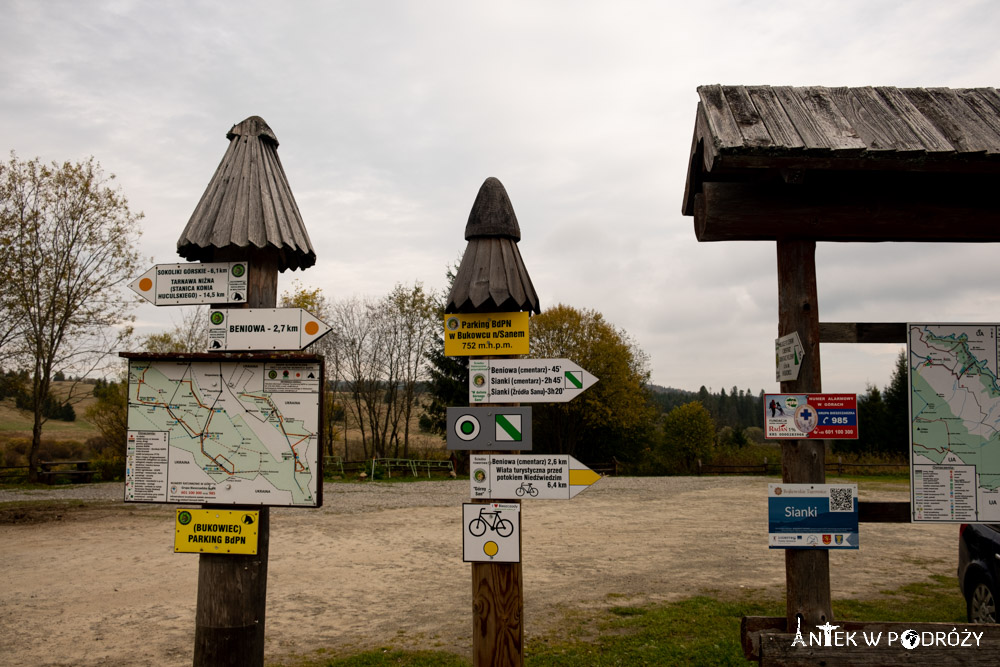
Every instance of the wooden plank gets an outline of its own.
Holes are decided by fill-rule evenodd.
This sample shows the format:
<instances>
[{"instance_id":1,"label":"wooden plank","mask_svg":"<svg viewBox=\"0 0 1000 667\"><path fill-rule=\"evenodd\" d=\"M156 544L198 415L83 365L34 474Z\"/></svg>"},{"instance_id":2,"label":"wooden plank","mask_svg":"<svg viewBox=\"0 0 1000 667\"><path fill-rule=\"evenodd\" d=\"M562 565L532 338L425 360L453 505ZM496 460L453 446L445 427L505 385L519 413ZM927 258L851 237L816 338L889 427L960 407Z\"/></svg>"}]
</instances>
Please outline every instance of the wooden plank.
<instances>
[{"instance_id":1,"label":"wooden plank","mask_svg":"<svg viewBox=\"0 0 1000 667\"><path fill-rule=\"evenodd\" d=\"M722 86L722 91L734 119L742 136L744 146L750 148L760 148L773 147L775 143L768 131L746 88L742 86Z\"/></svg>"},{"instance_id":2,"label":"wooden plank","mask_svg":"<svg viewBox=\"0 0 1000 667\"><path fill-rule=\"evenodd\" d=\"M820 343L906 343L906 323L844 323L820 322Z\"/></svg>"},{"instance_id":3,"label":"wooden plank","mask_svg":"<svg viewBox=\"0 0 1000 667\"><path fill-rule=\"evenodd\" d=\"M901 90L919 111L933 123L956 149L962 153L985 153L991 146L992 142L982 135L977 126L964 118L960 107L956 105L949 95L931 90L920 88L909 88Z\"/></svg>"},{"instance_id":4,"label":"wooden plank","mask_svg":"<svg viewBox=\"0 0 1000 667\"><path fill-rule=\"evenodd\" d=\"M772 88L768 86L748 86L746 89L754 106L757 110L775 146L792 150L805 148L805 145L794 124L789 118L783 106Z\"/></svg>"},{"instance_id":5,"label":"wooden plank","mask_svg":"<svg viewBox=\"0 0 1000 667\"><path fill-rule=\"evenodd\" d=\"M919 110L900 89L893 87L875 87L876 92L883 98L890 109L908 125L923 145L926 152L933 154L942 154L953 153L956 149L936 125L923 115Z\"/></svg>"},{"instance_id":6,"label":"wooden plank","mask_svg":"<svg viewBox=\"0 0 1000 667\"><path fill-rule=\"evenodd\" d=\"M800 97L816 128L822 135L824 140L835 153L845 153L860 152L867 149L867 144L860 139L834 102L825 87L797 87L792 89Z\"/></svg>"},{"instance_id":7,"label":"wooden plank","mask_svg":"<svg viewBox=\"0 0 1000 667\"><path fill-rule=\"evenodd\" d=\"M910 523L912 518L910 502L906 501L897 502L879 501L859 501L859 522L864 523Z\"/></svg>"},{"instance_id":8,"label":"wooden plank","mask_svg":"<svg viewBox=\"0 0 1000 667\"><path fill-rule=\"evenodd\" d=\"M715 148L720 149L734 148L743 146L743 137L722 91L722 87L717 85L700 86L697 90L706 113L711 133L711 138Z\"/></svg>"},{"instance_id":9,"label":"wooden plank","mask_svg":"<svg viewBox=\"0 0 1000 667\"><path fill-rule=\"evenodd\" d=\"M792 87L784 86L780 86L771 88L783 109L802 140L805 148L812 151L824 151L830 148L830 144L804 104L801 98Z\"/></svg>"},{"instance_id":10,"label":"wooden plank","mask_svg":"<svg viewBox=\"0 0 1000 667\"><path fill-rule=\"evenodd\" d=\"M780 240L776 243L777 251L778 304L778 335L783 336L797 331L803 347L803 356L797 380L781 382L780 387L783 393L817 393L822 392L819 343L818 302L815 265L815 242L803 240ZM801 616L806 624L821 624L832 618L829 567L829 553L824 550L785 550L786 581L786 618L791 619ZM823 483L825 479L825 443L820 440L789 440L781 442L782 481L786 483Z\"/></svg>"},{"instance_id":11,"label":"wooden plank","mask_svg":"<svg viewBox=\"0 0 1000 667\"><path fill-rule=\"evenodd\" d=\"M500 667L524 665L523 590L522 563L472 563L473 593L473 664L477 667L495 666Z\"/></svg>"},{"instance_id":12,"label":"wooden plank","mask_svg":"<svg viewBox=\"0 0 1000 667\"><path fill-rule=\"evenodd\" d=\"M994 106L990 99L979 90L969 89L953 91L963 103L976 115L978 122L996 136L993 146L987 149L987 154L994 154L998 152L997 147L1000 143L1000 109Z\"/></svg>"},{"instance_id":13,"label":"wooden plank","mask_svg":"<svg viewBox=\"0 0 1000 667\"><path fill-rule=\"evenodd\" d=\"M834 190L802 185L760 184L706 182L695 199L695 232L699 241L770 240L797 238L842 242L912 241L917 242L995 242L1000 240L1000 209L988 201L988 192L970 192L968 196L956 199L945 189L917 191L901 188L879 192L876 188Z\"/></svg>"},{"instance_id":14,"label":"wooden plank","mask_svg":"<svg viewBox=\"0 0 1000 667\"><path fill-rule=\"evenodd\" d=\"M996 132L953 90L946 88L930 88L926 91L934 98L940 108L947 112L968 139L970 145L975 146L976 151L984 151L989 155L994 155L1000 152L1000 135Z\"/></svg>"},{"instance_id":15,"label":"wooden plank","mask_svg":"<svg viewBox=\"0 0 1000 667\"><path fill-rule=\"evenodd\" d=\"M895 114L874 91L871 87L855 88L837 87L829 89L831 96L844 116L868 147L868 151L917 152L923 152L923 145L906 123Z\"/></svg>"}]
</instances>

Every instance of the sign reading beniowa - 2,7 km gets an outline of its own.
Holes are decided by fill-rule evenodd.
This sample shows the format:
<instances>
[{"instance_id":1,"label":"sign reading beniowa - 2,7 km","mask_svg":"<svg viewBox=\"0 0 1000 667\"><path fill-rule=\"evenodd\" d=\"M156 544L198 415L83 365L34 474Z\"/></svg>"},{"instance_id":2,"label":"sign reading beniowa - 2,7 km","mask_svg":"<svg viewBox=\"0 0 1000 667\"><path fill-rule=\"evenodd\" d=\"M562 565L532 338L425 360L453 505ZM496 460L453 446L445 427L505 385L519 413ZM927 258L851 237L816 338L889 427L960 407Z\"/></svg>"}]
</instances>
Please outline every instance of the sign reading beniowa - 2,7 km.
<instances>
[{"instance_id":1,"label":"sign reading beniowa - 2,7 km","mask_svg":"<svg viewBox=\"0 0 1000 667\"><path fill-rule=\"evenodd\" d=\"M566 359L472 359L469 363L469 381L470 403L563 402L568 402L597 382L598 378Z\"/></svg>"},{"instance_id":2,"label":"sign reading beniowa - 2,7 km","mask_svg":"<svg viewBox=\"0 0 1000 667\"><path fill-rule=\"evenodd\" d=\"M331 327L302 308L251 308L247 309L223 309L210 311L209 342L209 351L288 350L301 350L330 331Z\"/></svg>"},{"instance_id":3,"label":"sign reading beniowa - 2,7 km","mask_svg":"<svg viewBox=\"0 0 1000 667\"><path fill-rule=\"evenodd\" d=\"M154 266L128 285L130 289L157 306L172 305L192 305L234 303L241 303L246 301L249 266L247 262L162 264Z\"/></svg>"},{"instance_id":4,"label":"sign reading beniowa - 2,7 km","mask_svg":"<svg viewBox=\"0 0 1000 667\"><path fill-rule=\"evenodd\" d=\"M320 399L323 379L321 357L307 356L300 360L222 359L212 361L148 358L129 358L125 502L188 503L315 507L321 505L320 430Z\"/></svg>"}]
</instances>

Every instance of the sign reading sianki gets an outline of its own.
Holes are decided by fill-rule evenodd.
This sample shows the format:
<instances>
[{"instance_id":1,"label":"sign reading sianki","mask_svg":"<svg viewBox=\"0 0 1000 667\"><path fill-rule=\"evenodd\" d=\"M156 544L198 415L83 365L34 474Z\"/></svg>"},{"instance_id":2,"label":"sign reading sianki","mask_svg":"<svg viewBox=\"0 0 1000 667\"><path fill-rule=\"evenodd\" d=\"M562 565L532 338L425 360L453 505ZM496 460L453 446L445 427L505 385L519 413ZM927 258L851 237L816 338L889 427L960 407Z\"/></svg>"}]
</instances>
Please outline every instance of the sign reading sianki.
<instances>
[{"instance_id":1,"label":"sign reading sianki","mask_svg":"<svg viewBox=\"0 0 1000 667\"><path fill-rule=\"evenodd\" d=\"M172 305L192 305L234 303L241 303L246 301L249 266L248 262L161 264L154 266L128 285L130 289L157 306Z\"/></svg>"},{"instance_id":2,"label":"sign reading sianki","mask_svg":"<svg viewBox=\"0 0 1000 667\"><path fill-rule=\"evenodd\" d=\"M263 350L301 350L330 331L331 327L302 308L251 308L247 309L223 309L210 311L209 344L210 351Z\"/></svg>"},{"instance_id":3,"label":"sign reading sianki","mask_svg":"<svg viewBox=\"0 0 1000 667\"><path fill-rule=\"evenodd\" d=\"M555 402L568 402L597 382L598 378L566 359L474 359L469 361L469 381L470 403Z\"/></svg>"},{"instance_id":4,"label":"sign reading sianki","mask_svg":"<svg viewBox=\"0 0 1000 667\"><path fill-rule=\"evenodd\" d=\"M448 314L444 316L445 356L466 356L495 354L512 355L524 355L529 353L529 313L522 312L474 314Z\"/></svg>"}]
</instances>

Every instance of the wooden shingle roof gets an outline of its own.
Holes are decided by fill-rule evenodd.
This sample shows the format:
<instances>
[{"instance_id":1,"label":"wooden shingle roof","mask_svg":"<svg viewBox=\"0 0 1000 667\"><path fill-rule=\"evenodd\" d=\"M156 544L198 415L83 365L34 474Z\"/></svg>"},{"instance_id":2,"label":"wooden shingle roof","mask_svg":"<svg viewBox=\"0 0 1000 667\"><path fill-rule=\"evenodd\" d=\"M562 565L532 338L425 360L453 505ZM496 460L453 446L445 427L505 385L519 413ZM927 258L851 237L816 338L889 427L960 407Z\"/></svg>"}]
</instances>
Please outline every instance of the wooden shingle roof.
<instances>
[{"instance_id":1,"label":"wooden shingle roof","mask_svg":"<svg viewBox=\"0 0 1000 667\"><path fill-rule=\"evenodd\" d=\"M512 205L505 189L498 179L490 177L482 185L471 210L465 232L468 244L451 289L446 306L446 313L470 313L527 311L540 313L537 295L516 244L520 238L520 230Z\"/></svg>"},{"instance_id":2,"label":"wooden shingle roof","mask_svg":"<svg viewBox=\"0 0 1000 667\"><path fill-rule=\"evenodd\" d=\"M709 85L697 88L699 100L682 208L683 215L694 215L699 240L763 240L800 232L818 240L948 240L948 225L966 210L985 211L990 220L961 240L984 241L1000 240L991 202L974 189L991 189L1000 170L1000 95L995 88L950 89L946 88L738 86ZM919 214L909 229L894 229L879 214L909 200L912 205L906 215ZM815 228L767 227L764 217L784 212ZM851 215L867 212L862 226L851 227L847 212L830 216L833 208L851 203ZM848 226L829 231L832 237L824 239L819 227L836 221ZM751 219L755 212L732 213L754 202L759 220Z\"/></svg>"},{"instance_id":3,"label":"wooden shingle roof","mask_svg":"<svg viewBox=\"0 0 1000 667\"><path fill-rule=\"evenodd\" d=\"M317 262L315 253L277 153L278 139L262 117L253 116L232 127L227 134L230 145L177 243L179 255L191 261L211 261L223 249L248 250L270 248L277 252L279 270L308 268Z\"/></svg>"}]
</instances>

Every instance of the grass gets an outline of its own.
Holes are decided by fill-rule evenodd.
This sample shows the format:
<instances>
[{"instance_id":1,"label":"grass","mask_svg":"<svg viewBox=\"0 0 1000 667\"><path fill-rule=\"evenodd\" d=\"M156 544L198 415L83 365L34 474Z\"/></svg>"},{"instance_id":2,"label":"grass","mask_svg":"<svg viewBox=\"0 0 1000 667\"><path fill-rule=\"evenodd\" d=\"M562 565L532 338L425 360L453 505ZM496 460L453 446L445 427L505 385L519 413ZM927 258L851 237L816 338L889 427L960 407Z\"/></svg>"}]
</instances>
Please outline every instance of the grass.
<instances>
[{"instance_id":1,"label":"grass","mask_svg":"<svg viewBox=\"0 0 1000 667\"><path fill-rule=\"evenodd\" d=\"M569 611L558 634L531 639L525 650L526 664L532 667L601 667L641 665L701 665L710 666L747 665L740 644L740 621L743 616L784 616L784 601L764 591L747 591L734 598L723 595L702 595L660 605L615 605L603 612ZM909 584L896 590L884 591L871 598L833 601L834 618L861 621L892 621L965 623L965 604L954 577L935 575L928 580ZM444 651L407 651L386 647L346 656L327 657L325 648L297 662L279 663L288 667L359 667L396 665L410 667L441 665L446 667L471 665L469 658ZM608 596L610 602L628 602L613 594Z\"/></svg>"}]
</instances>

